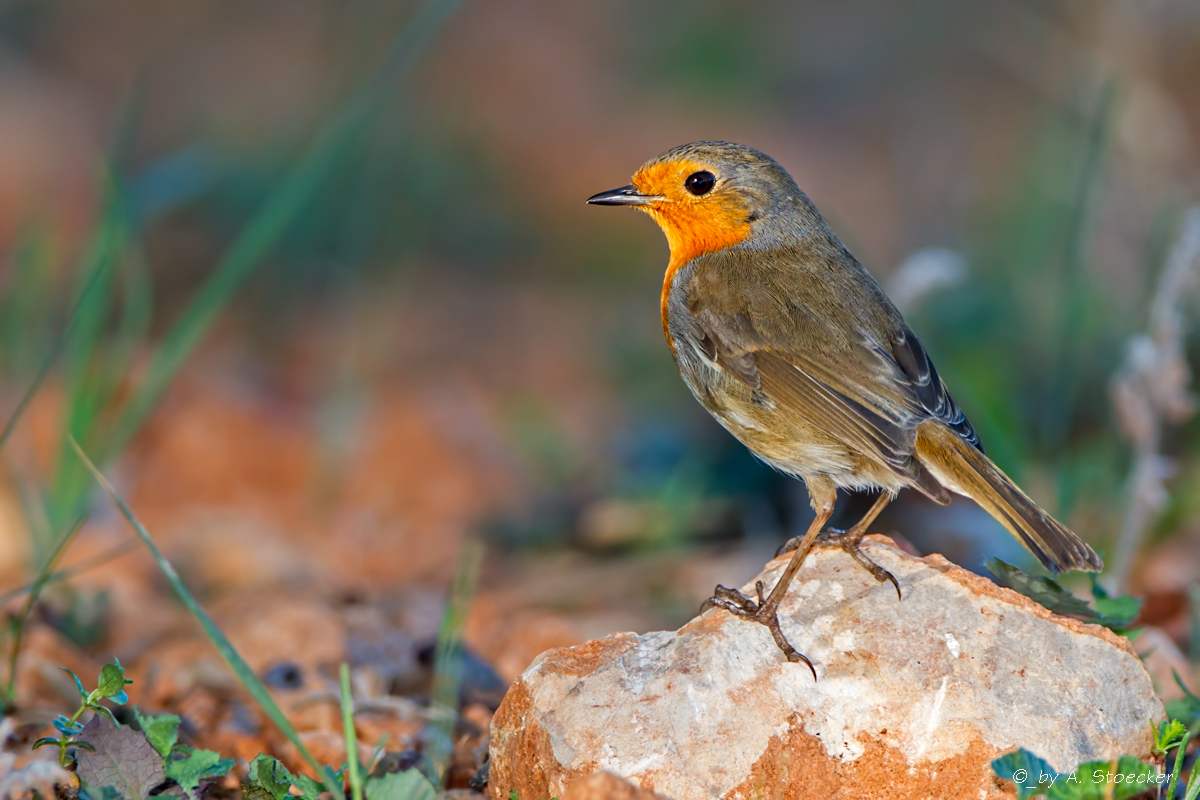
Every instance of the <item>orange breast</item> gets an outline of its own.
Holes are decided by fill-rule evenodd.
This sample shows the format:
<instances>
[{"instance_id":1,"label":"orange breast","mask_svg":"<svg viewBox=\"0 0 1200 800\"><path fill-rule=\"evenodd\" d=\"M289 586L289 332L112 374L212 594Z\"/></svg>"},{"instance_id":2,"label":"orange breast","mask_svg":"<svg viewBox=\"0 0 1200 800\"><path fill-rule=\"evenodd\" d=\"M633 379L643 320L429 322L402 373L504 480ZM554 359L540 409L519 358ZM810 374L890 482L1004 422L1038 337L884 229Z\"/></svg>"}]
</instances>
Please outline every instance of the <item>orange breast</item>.
<instances>
[{"instance_id":1,"label":"orange breast","mask_svg":"<svg viewBox=\"0 0 1200 800\"><path fill-rule=\"evenodd\" d=\"M661 298L661 310L664 333L673 352L675 348L667 327L668 298L672 283L679 269L699 256L741 243L752 231L747 219L748 209L739 197L731 192L721 192L720 187L710 195L695 197L683 190L683 181L689 174L706 168L702 164L678 161L647 166L634 176L634 183L641 191L663 197L663 201L641 208L653 218L663 231L670 247L670 259L665 275Z\"/></svg>"},{"instance_id":2,"label":"orange breast","mask_svg":"<svg viewBox=\"0 0 1200 800\"><path fill-rule=\"evenodd\" d=\"M684 209L668 206L663 209L648 209L649 214L661 225L671 249L671 260L667 262L666 274L662 279L662 335L667 336L667 343L674 354L674 343L667 328L667 300L671 293L671 287L680 269L691 260L735 245L750 235L750 223L745 221L745 210L721 209L720 217L706 209L704 215L698 215L697 209Z\"/></svg>"}]
</instances>

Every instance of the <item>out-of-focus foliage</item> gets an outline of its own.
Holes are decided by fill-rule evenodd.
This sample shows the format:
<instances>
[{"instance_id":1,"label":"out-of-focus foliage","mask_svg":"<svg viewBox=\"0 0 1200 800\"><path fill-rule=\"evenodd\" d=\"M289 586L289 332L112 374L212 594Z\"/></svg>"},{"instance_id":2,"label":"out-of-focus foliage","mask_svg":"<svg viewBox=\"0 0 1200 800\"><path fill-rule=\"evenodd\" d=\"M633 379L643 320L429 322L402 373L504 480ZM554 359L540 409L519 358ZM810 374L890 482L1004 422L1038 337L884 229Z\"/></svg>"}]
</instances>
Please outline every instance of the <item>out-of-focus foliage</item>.
<instances>
[{"instance_id":1,"label":"out-of-focus foliage","mask_svg":"<svg viewBox=\"0 0 1200 800\"><path fill-rule=\"evenodd\" d=\"M0 150L0 419L8 420L32 385L38 389L0 452L0 575L14 592L52 564L84 511L92 483L65 442L72 433L176 547L219 596L225 580L200 544L224 536L231 560L256 564L283 584L319 583L332 597L451 577L463 541L483 529L496 582L528 556L655 562L677 552L767 552L810 518L803 487L759 464L688 397L663 341L658 308L667 247L642 215L584 206L589 194L623 184L642 161L688 139L725 138L760 147L788 168L852 250L895 297L995 460L1040 502L1108 556L1126 506L1130 453L1113 420L1108 388L1131 336L1146 329L1149 301L1200 181L1195 145L1200 129L1200 18L1192 2L1127 3L765 2L466 2L450 19L407 27L427 4L268 2L74 4L59 0L13 0L0 8ZM964 499L944 510L903 495L879 524L972 567L1016 544ZM1168 503L1156 519L1151 549L1194 537L1200 485L1194 420L1163 432ZM57 596L44 617L80 647L101 647L131 631L74 611L76 595ZM1162 589L1143 609L1185 618L1178 604L1200 567L1181 557L1133 590ZM696 608L689 593L657 573L643 593L655 624L679 623ZM558 592L557 608L620 603L638 591ZM388 60L406 32L430 45L420 61ZM108 540L87 555L97 565L125 549ZM865 498L846 498L834 524L851 522ZM1200 350L1197 324L1185 330L1190 364ZM935 275L909 257L917 252L948 268ZM139 601L113 591L112 616ZM83 532L116 527L99 511ZM546 574L571 582L571 565ZM245 554L248 541L274 555Z\"/></svg>"}]
</instances>

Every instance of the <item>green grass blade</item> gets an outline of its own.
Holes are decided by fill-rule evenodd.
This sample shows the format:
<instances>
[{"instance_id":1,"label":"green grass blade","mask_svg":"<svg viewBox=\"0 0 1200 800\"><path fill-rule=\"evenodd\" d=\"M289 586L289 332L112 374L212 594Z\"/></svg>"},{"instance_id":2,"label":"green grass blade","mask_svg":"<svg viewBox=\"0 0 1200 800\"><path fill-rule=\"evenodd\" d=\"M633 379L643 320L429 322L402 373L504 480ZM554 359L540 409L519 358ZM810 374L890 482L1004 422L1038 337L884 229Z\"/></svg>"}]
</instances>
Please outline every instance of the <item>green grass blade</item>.
<instances>
[{"instance_id":1,"label":"green grass blade","mask_svg":"<svg viewBox=\"0 0 1200 800\"><path fill-rule=\"evenodd\" d=\"M1193 766L1185 791L1184 800L1196 800L1200 795L1200 770Z\"/></svg>"},{"instance_id":2,"label":"green grass blade","mask_svg":"<svg viewBox=\"0 0 1200 800\"><path fill-rule=\"evenodd\" d=\"M94 266L62 330L43 359L32 381L0 434L0 451L1 453L27 407L40 388L51 367L58 358L73 333L82 308L91 302L91 298L100 286L106 269L111 263L97 258L92 262Z\"/></svg>"},{"instance_id":3,"label":"green grass blade","mask_svg":"<svg viewBox=\"0 0 1200 800\"><path fill-rule=\"evenodd\" d=\"M72 565L71 567L51 572L46 578L42 585L48 585L62 581L106 563L134 549L141 543L135 536ZM13 599L31 592L38 588L38 580L0 594L0 608Z\"/></svg>"},{"instance_id":4,"label":"green grass blade","mask_svg":"<svg viewBox=\"0 0 1200 800\"><path fill-rule=\"evenodd\" d=\"M102 463L121 451L143 422L172 378L221 312L314 196L344 157L351 153L380 108L462 0L426 0L400 32L379 67L328 122L301 158L239 235L161 343L143 379L120 414L111 437L101 451Z\"/></svg>"},{"instance_id":5,"label":"green grass blade","mask_svg":"<svg viewBox=\"0 0 1200 800\"><path fill-rule=\"evenodd\" d=\"M8 667L8 680L4 693L5 704L11 704L15 699L16 679L23 634L26 624L42 590L48 582L53 572L53 567L81 528L86 516L81 514L59 542L55 549L47 559L30 589L26 601L14 623Z\"/></svg>"},{"instance_id":6,"label":"green grass blade","mask_svg":"<svg viewBox=\"0 0 1200 800\"><path fill-rule=\"evenodd\" d=\"M10 377L32 374L53 345L57 326L52 312L55 270L54 257L59 243L56 235L39 225L26 224L18 233L10 253L11 270L3 285L3 294L0 298L0 353Z\"/></svg>"},{"instance_id":7,"label":"green grass blade","mask_svg":"<svg viewBox=\"0 0 1200 800\"><path fill-rule=\"evenodd\" d=\"M484 546L478 541L473 539L466 542L460 556L451 589L448 606L440 628L435 651L434 676L431 710L434 733L427 745L426 753L443 785L451 753L454 729L457 719L460 689L463 675L462 630L474 594Z\"/></svg>"},{"instance_id":8,"label":"green grass blade","mask_svg":"<svg viewBox=\"0 0 1200 800\"><path fill-rule=\"evenodd\" d=\"M122 190L110 173L106 179L104 213L95 233L88 254L79 267L79 284L90 284L90 275L99 274L101 278L97 286L77 307L74 329L67 341L63 357L63 370L65 374L65 395L64 428L79 440L90 441L97 420L103 409L103 386L106 382L114 385L120 376L103 374L95 357L109 319L115 282L116 265L124 253L129 234ZM81 499L88 486L88 478L64 440L55 465L47 511L53 530L63 530L81 511Z\"/></svg>"},{"instance_id":9,"label":"green grass blade","mask_svg":"<svg viewBox=\"0 0 1200 800\"><path fill-rule=\"evenodd\" d=\"M252 697L320 777L327 790L335 797L343 797L341 788L334 779L331 769L318 763L261 681L188 590L169 561L163 556L148 533L123 500L74 439L70 436L69 443L82 463L104 490L149 550L163 573L185 606L198 621L208 637Z\"/></svg>"},{"instance_id":10,"label":"green grass blade","mask_svg":"<svg viewBox=\"0 0 1200 800\"><path fill-rule=\"evenodd\" d=\"M1115 79L1108 77L1101 87L1097 107L1089 124L1079 168L1068 226L1060 289L1063 312L1052 352L1056 364L1051 401L1046 408L1045 427L1048 447L1057 448L1065 439L1069 431L1078 389L1078 352L1089 302L1087 269L1090 258L1089 245L1093 234L1104 171L1104 159L1108 151L1117 108L1117 87Z\"/></svg>"},{"instance_id":11,"label":"green grass blade","mask_svg":"<svg viewBox=\"0 0 1200 800\"><path fill-rule=\"evenodd\" d=\"M348 771L353 800L363 800L363 784L357 746L357 740L354 719L354 709L351 691L349 665L342 662L340 670L341 698L341 707L343 719L344 739L347 756Z\"/></svg>"},{"instance_id":12,"label":"green grass blade","mask_svg":"<svg viewBox=\"0 0 1200 800\"><path fill-rule=\"evenodd\" d=\"M1190 733L1186 733L1181 742L1176 749L1175 762L1166 792L1167 798L1174 798L1176 795L1176 789L1182 766L1185 759L1186 750L1190 739Z\"/></svg>"}]
</instances>

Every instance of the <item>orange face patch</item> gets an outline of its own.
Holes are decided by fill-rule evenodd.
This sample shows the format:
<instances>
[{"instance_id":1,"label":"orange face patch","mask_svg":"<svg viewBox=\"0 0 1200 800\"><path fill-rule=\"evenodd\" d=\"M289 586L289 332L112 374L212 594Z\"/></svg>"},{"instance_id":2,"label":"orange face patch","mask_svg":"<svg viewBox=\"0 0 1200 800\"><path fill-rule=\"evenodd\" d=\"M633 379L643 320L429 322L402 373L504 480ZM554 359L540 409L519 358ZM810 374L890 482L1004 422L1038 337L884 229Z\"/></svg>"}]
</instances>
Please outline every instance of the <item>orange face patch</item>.
<instances>
[{"instance_id":1,"label":"orange face patch","mask_svg":"<svg viewBox=\"0 0 1200 800\"><path fill-rule=\"evenodd\" d=\"M739 243L749 235L748 208L734 193L717 189L703 196L692 195L684 186L685 179L693 173L712 169L702 164L689 161L650 164L633 176L633 183L642 193L663 198L655 203L639 207L650 215L663 230L671 250L671 265L677 268L698 256Z\"/></svg>"},{"instance_id":2,"label":"orange face patch","mask_svg":"<svg viewBox=\"0 0 1200 800\"><path fill-rule=\"evenodd\" d=\"M673 351L674 346L667 328L667 303L672 280L681 267L696 257L732 246L744 240L751 232L746 205L735 193L716 188L710 193L699 196L692 195L684 186L685 179L693 173L712 169L702 164L689 160L650 164L638 171L633 178L633 184L641 193L663 198L653 203L637 207L650 215L665 233L670 249L670 259L663 284L661 307L664 332Z\"/></svg>"}]
</instances>

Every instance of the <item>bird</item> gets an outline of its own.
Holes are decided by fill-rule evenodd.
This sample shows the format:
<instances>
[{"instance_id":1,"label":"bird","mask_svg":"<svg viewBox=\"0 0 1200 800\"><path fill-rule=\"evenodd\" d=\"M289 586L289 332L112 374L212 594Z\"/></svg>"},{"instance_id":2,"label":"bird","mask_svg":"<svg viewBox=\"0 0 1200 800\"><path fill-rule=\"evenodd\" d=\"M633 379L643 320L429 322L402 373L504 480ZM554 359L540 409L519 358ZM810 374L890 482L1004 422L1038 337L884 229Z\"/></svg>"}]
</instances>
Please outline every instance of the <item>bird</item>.
<instances>
[{"instance_id":1,"label":"bird","mask_svg":"<svg viewBox=\"0 0 1200 800\"><path fill-rule=\"evenodd\" d=\"M790 583L814 544L840 545L880 581L890 580L900 597L899 582L864 554L859 545L869 526L901 489L911 489L944 506L954 493L971 499L993 516L1052 573L1072 569L1100 571L1104 563L1086 543L1043 510L989 459L973 426L953 398L926 351L882 288L843 244L790 174L773 159L752 147L722 141L701 141L675 147L646 162L633 176L631 184L591 196L588 204L631 207L649 215L664 232L670 251L661 293L662 330L681 377L700 404L761 461L805 483L816 516L805 533L779 548L793 555L768 596L759 580L755 599L720 584L701 610L716 607L766 626L788 661L814 664L790 644L780 627L777 611ZM867 513L848 530L826 529L839 490L880 492Z\"/></svg>"}]
</instances>

